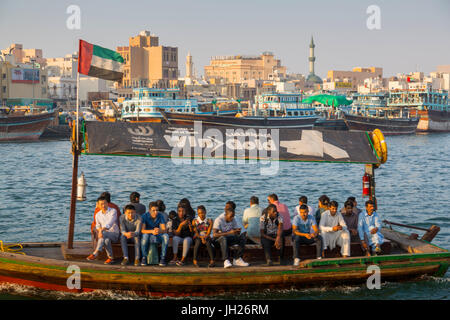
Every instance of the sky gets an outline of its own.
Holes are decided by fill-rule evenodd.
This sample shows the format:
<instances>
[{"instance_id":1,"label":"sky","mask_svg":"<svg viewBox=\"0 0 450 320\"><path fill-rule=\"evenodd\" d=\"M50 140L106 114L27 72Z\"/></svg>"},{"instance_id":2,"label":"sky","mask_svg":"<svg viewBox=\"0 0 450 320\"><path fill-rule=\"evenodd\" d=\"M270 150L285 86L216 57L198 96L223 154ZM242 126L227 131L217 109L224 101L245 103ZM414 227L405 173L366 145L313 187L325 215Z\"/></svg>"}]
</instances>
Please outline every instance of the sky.
<instances>
[{"instance_id":1,"label":"sky","mask_svg":"<svg viewBox=\"0 0 450 320\"><path fill-rule=\"evenodd\" d=\"M43 50L44 58L59 57L76 51L80 39L112 49L122 45L128 45L128 37L137 35L141 30L147 30L159 36L160 45L178 47L180 76L185 75L185 57L189 51L192 55L197 75L202 75L204 66L209 64L210 58L217 55L258 55L265 51L272 51L290 73L308 74L309 41L314 36L316 62L315 73L324 78L328 70L349 70L357 66L365 67L372 66L382 67L385 77L419 70L428 73L436 70L437 65L450 64L450 0L339 0L306 1L298 0L158 0L137 1L97 0L84 1L50 0L33 1L17 0L0 0L0 48L5 49L12 43L20 43L26 48L38 48ZM66 23L70 15L66 11L70 5L79 5L81 16L80 30L67 29ZM367 22L373 14L365 12L371 4L380 8L380 29L369 30Z\"/></svg>"}]
</instances>

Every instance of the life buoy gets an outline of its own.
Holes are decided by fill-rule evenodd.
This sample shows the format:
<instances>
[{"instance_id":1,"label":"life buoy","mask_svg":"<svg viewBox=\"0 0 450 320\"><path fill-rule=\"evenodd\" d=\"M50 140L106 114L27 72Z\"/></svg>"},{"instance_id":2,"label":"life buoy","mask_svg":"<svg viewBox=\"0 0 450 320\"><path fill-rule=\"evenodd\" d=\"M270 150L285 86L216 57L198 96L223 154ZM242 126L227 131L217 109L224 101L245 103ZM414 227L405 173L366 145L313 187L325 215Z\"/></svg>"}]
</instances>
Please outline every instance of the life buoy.
<instances>
[{"instance_id":1,"label":"life buoy","mask_svg":"<svg viewBox=\"0 0 450 320\"><path fill-rule=\"evenodd\" d=\"M173 107L172 109L171 107L170 112L174 112L175 111Z\"/></svg>"},{"instance_id":2,"label":"life buoy","mask_svg":"<svg viewBox=\"0 0 450 320\"><path fill-rule=\"evenodd\" d=\"M268 109L268 104L266 103L265 102L262 106L263 109Z\"/></svg>"},{"instance_id":3,"label":"life buoy","mask_svg":"<svg viewBox=\"0 0 450 320\"><path fill-rule=\"evenodd\" d=\"M375 151L377 156L380 161L381 165L387 161L387 146L385 141L384 136L380 130L379 129L375 129L371 134L371 138L373 145ZM374 166L376 167L374 168L379 168L379 164Z\"/></svg>"},{"instance_id":4,"label":"life buoy","mask_svg":"<svg viewBox=\"0 0 450 320\"><path fill-rule=\"evenodd\" d=\"M382 158L381 163L383 163L384 164L387 160L388 155L387 144L386 144L384 136L380 129L375 129L373 132L378 138L380 142L380 146L382 151Z\"/></svg>"}]
</instances>

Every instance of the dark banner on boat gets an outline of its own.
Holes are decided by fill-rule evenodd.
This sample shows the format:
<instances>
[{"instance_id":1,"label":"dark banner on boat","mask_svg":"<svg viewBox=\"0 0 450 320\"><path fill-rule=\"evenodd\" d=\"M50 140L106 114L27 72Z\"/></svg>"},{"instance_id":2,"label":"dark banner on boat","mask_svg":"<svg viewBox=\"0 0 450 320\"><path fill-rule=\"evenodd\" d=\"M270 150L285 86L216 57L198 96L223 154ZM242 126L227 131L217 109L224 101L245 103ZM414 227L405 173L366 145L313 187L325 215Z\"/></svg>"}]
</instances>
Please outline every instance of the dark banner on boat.
<instances>
[{"instance_id":1,"label":"dark banner on boat","mask_svg":"<svg viewBox=\"0 0 450 320\"><path fill-rule=\"evenodd\" d=\"M263 128L249 129L222 126L218 127L204 125L197 121L192 125L177 125L165 123L142 123L89 121L85 123L86 135L86 146L84 152L88 154L106 154L139 155L159 157L206 159L210 158L301 161L318 161L366 163L378 163L368 138L365 132L329 131L291 129L267 129Z\"/></svg>"}]
</instances>

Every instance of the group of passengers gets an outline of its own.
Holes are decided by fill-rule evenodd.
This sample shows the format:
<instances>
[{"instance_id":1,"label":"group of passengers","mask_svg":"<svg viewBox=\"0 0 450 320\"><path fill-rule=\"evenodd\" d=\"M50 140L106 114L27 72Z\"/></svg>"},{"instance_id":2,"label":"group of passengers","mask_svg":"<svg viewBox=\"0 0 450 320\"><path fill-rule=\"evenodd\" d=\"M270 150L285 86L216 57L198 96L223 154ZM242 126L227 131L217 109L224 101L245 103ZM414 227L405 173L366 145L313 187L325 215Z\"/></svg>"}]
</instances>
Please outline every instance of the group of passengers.
<instances>
[{"instance_id":1,"label":"group of passengers","mask_svg":"<svg viewBox=\"0 0 450 320\"><path fill-rule=\"evenodd\" d=\"M360 210L354 197L349 197L339 212L337 201L332 201L325 195L320 196L316 210L309 206L307 196L301 196L292 216L287 206L280 202L276 194L272 194L267 197L268 205L264 210L259 205L259 199L255 196L250 197L250 207L244 210L242 222L235 218L236 204L232 201L226 202L224 212L214 220L207 217L207 210L203 205L197 206L197 212L192 208L188 199L184 198L178 203L177 210L166 213L166 206L162 200L150 202L147 212L145 205L140 203L140 195L136 192L131 193L130 202L123 209L123 216L117 205L111 202L111 195L105 191L97 200L93 222L91 228L95 249L86 259L95 260L100 252L105 249L107 256L106 264L113 264L113 254L112 243L120 241L123 254L122 265L129 265L128 243L134 244L135 254L134 266L149 264L149 249L151 245L160 244L161 250L159 261L160 266L172 265L184 266L191 246L193 243L193 265L198 267L198 250L202 245L206 248L209 258L208 267L215 267L214 248L220 248L225 269L233 266L248 266L249 264L242 259L246 243L260 243L263 248L267 265L273 265L271 252L273 247L279 251L280 264L285 264L284 255L286 237L292 237L294 267L300 264L300 245L315 245L317 259L324 257L324 250L340 246L342 258L350 256L350 242L359 242L366 255L379 254L384 240L381 230L380 218L376 212L374 201L368 200L365 204L365 213ZM172 238L173 259L167 263L166 258L170 238ZM236 245L237 249L232 263L230 257L230 247ZM177 251L182 243L181 257Z\"/></svg>"}]
</instances>

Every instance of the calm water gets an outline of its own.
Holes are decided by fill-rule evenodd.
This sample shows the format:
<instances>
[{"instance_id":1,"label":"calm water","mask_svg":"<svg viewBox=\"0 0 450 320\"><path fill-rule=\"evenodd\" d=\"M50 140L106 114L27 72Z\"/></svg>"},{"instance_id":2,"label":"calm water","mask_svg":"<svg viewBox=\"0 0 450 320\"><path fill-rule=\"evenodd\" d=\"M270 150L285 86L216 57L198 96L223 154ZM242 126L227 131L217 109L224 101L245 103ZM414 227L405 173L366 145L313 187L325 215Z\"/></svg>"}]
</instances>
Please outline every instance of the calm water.
<instances>
[{"instance_id":1,"label":"calm water","mask_svg":"<svg viewBox=\"0 0 450 320\"><path fill-rule=\"evenodd\" d=\"M261 163L209 165L205 163L201 164L176 165L169 159L151 159L136 157L115 157L81 156L79 170L84 172L88 183L87 201L77 203L76 230L75 240L90 240L90 226L95 200L101 192L108 190L112 195L112 201L122 207L127 201L131 191L141 192L141 201L145 204L152 200L163 199L169 211L175 209L179 200L184 197L190 198L193 208L201 204L205 205L210 216L214 217L221 213L226 201L234 200L241 215L251 195L258 195L262 204L266 204L266 195L276 192L281 200L293 210L300 195L307 195L314 206L319 196L325 193L341 205L349 195L356 196L361 207L363 201L361 192L363 165L322 164L308 163L279 163L278 175L272 176L260 176ZM69 214L72 160L69 141L43 141L34 143L14 143L0 144L0 239L8 242L33 241L66 241ZM450 218L447 207L450 200L450 133L395 137L387 137L389 152L388 162L376 171L377 196L382 219L424 227L436 224L442 229L433 242L448 249L450 240ZM369 290L359 286L339 287L331 290L324 288L294 291L263 292L259 294L243 294L237 298L334 299L450 299L450 272L443 278L426 278L421 281L400 283L385 283L380 290ZM23 296L30 294L25 288L3 285L0 289L0 297ZM103 292L90 296L83 296L78 298L109 299L136 298L108 292ZM77 298L63 295L56 298Z\"/></svg>"}]
</instances>

